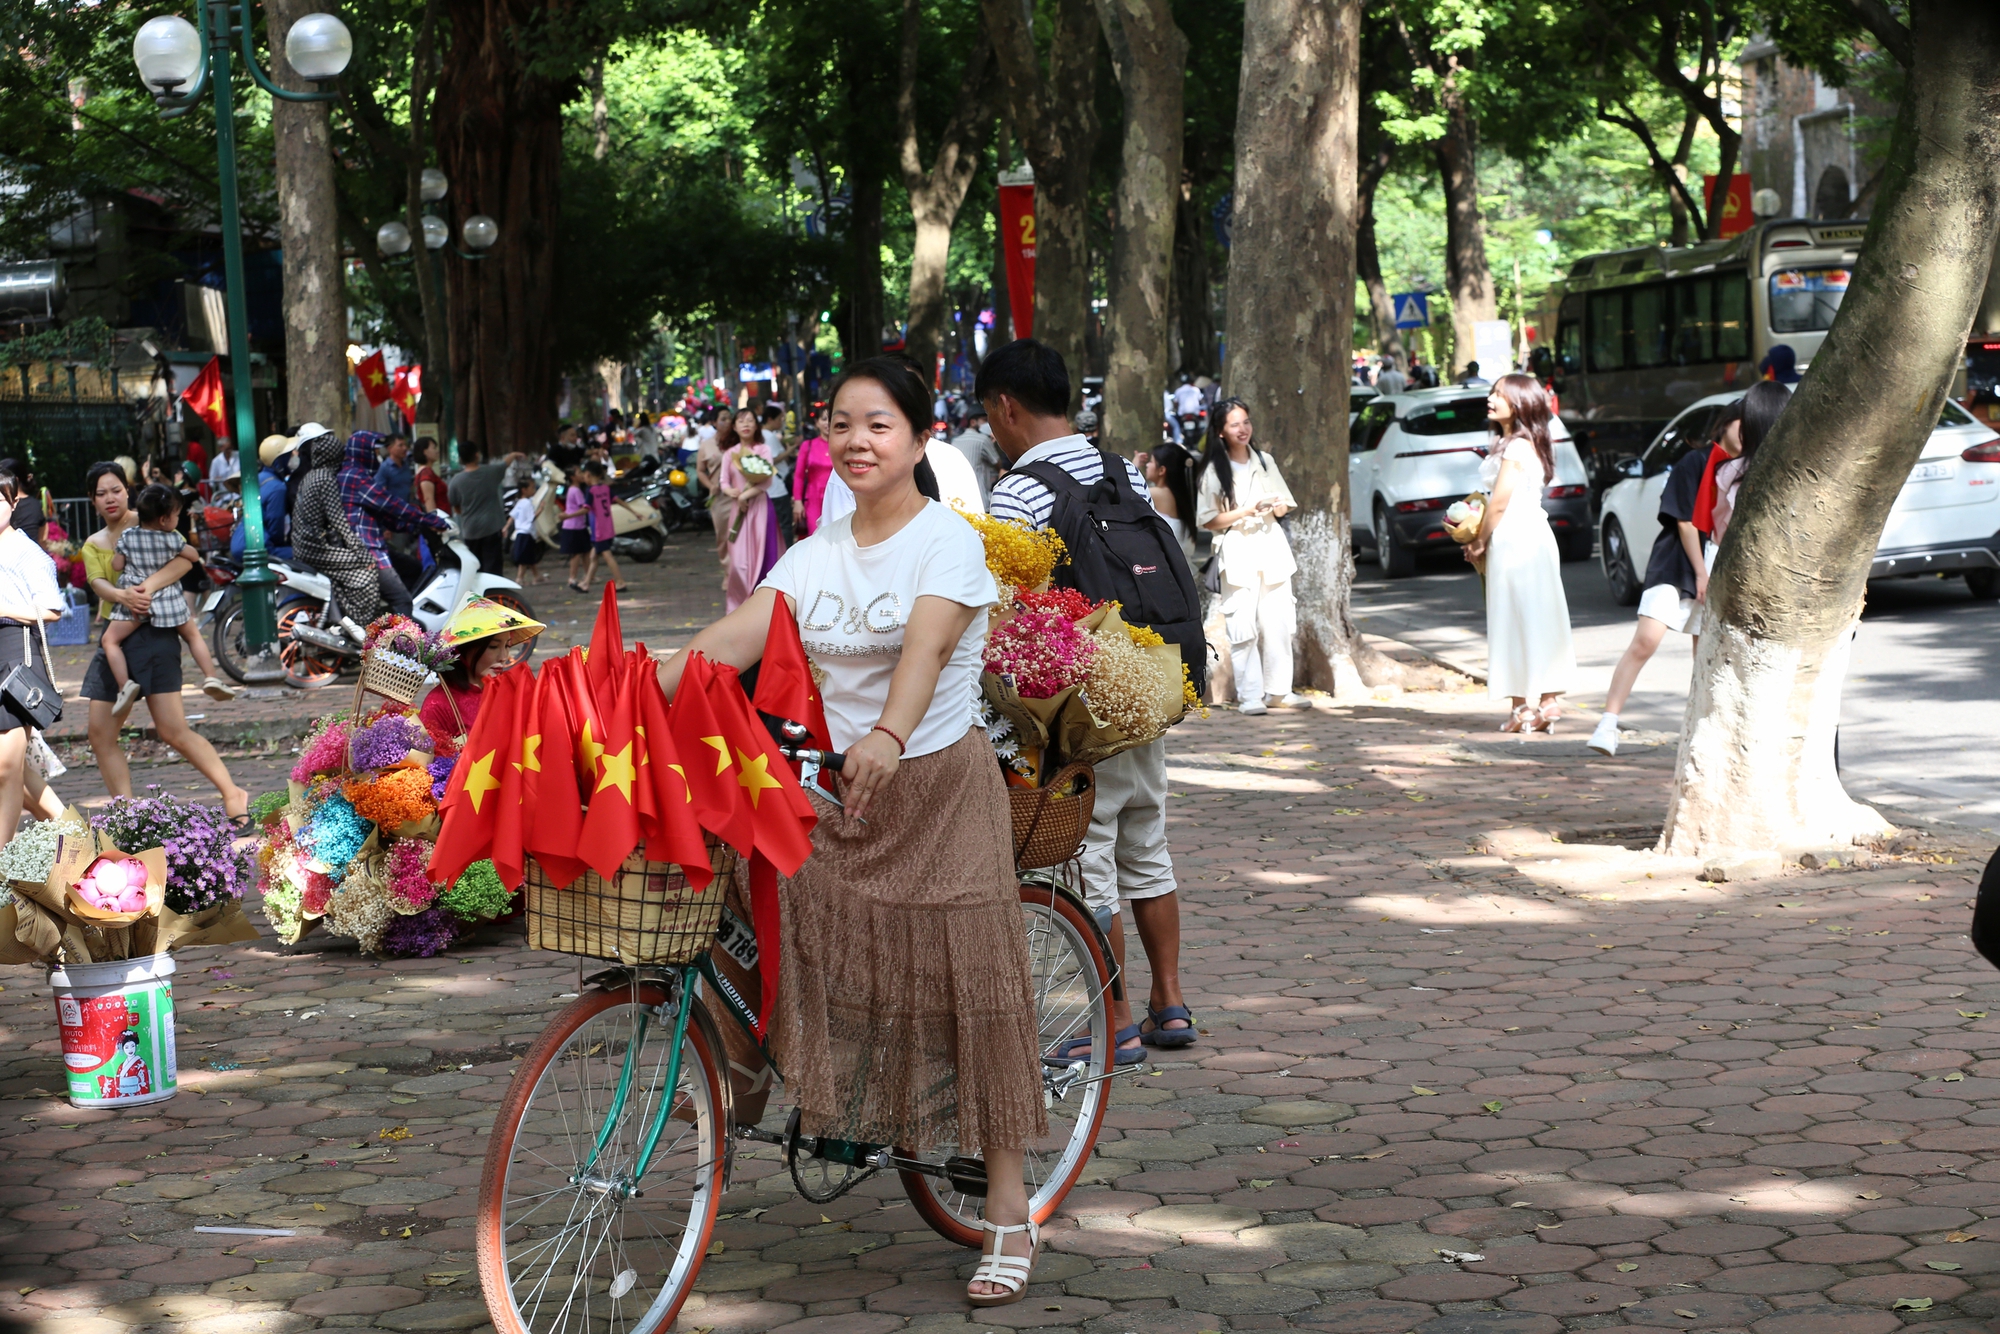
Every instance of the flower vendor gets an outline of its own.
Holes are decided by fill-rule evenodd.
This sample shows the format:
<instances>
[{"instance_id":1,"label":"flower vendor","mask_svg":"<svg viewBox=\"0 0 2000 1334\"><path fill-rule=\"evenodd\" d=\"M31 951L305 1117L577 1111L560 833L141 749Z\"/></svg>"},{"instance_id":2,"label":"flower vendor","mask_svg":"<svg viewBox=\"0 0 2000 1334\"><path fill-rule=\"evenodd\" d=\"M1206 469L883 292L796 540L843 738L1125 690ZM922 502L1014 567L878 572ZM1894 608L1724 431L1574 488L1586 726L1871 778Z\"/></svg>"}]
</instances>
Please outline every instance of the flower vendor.
<instances>
[{"instance_id":1,"label":"flower vendor","mask_svg":"<svg viewBox=\"0 0 2000 1334\"><path fill-rule=\"evenodd\" d=\"M545 627L516 610L481 596L466 602L443 631L444 644L457 654L455 663L439 672L439 685L423 700L418 717L434 737L463 738L477 717L486 679L512 663L514 656L509 650L536 637Z\"/></svg>"}]
</instances>

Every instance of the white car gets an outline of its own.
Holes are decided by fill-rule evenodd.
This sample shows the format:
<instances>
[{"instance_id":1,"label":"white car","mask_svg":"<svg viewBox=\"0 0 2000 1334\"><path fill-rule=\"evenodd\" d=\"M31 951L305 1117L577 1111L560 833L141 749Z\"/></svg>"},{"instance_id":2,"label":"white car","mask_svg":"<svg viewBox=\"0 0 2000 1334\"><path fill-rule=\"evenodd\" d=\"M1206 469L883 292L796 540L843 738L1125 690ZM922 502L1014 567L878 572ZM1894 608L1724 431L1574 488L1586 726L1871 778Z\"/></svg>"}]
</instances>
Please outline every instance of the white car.
<instances>
[{"instance_id":1,"label":"white car","mask_svg":"<svg viewBox=\"0 0 2000 1334\"><path fill-rule=\"evenodd\" d=\"M2000 438L1952 401L1946 401L1940 421L1901 490L1878 543L1870 579L1905 577L1942 572L1963 574L1973 595L1982 600L2000 599ZM1623 477L1603 494L1599 524L1601 561L1614 600L1627 607L1640 601L1645 563L1660 530L1658 507L1670 467L1687 452L1712 440L1711 426L1721 409L1742 397L1741 391L1706 396L1674 418L1639 457L1618 465Z\"/></svg>"},{"instance_id":2,"label":"white car","mask_svg":"<svg viewBox=\"0 0 2000 1334\"><path fill-rule=\"evenodd\" d=\"M1479 470L1492 441L1486 415L1487 389L1457 386L1377 396L1360 409L1350 433L1349 478L1355 546L1371 549L1387 577L1404 577L1414 572L1417 555L1424 550L1452 550L1454 543L1444 528L1444 510L1479 487ZM1545 489L1544 506L1565 559L1586 559L1590 554L1592 537L1586 472L1566 427L1558 418L1550 422L1556 475Z\"/></svg>"}]
</instances>

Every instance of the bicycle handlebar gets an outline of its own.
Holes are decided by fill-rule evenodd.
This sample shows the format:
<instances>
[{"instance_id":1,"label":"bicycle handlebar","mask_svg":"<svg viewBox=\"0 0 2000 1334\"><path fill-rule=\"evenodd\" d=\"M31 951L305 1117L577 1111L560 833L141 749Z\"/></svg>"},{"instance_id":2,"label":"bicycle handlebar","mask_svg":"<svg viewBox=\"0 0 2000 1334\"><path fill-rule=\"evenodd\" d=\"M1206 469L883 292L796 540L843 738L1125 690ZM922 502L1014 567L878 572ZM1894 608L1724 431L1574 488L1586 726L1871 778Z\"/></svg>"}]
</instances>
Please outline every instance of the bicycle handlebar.
<instances>
[{"instance_id":1,"label":"bicycle handlebar","mask_svg":"<svg viewBox=\"0 0 2000 1334\"><path fill-rule=\"evenodd\" d=\"M800 747L781 742L779 746L780 752L786 759L811 763L826 771L839 773L844 765L845 757L843 753Z\"/></svg>"}]
</instances>

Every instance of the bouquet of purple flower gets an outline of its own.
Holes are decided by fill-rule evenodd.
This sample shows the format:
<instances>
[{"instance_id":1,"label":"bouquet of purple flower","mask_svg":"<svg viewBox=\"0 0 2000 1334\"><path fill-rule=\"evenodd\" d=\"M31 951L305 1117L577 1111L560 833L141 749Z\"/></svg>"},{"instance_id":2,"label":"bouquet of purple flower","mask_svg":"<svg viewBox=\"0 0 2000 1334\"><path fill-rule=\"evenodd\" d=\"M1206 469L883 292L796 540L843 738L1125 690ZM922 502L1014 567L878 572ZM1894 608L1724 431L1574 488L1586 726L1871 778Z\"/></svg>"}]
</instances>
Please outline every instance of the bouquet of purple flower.
<instances>
[{"instance_id":1,"label":"bouquet of purple flower","mask_svg":"<svg viewBox=\"0 0 2000 1334\"><path fill-rule=\"evenodd\" d=\"M163 847L167 857L166 907L188 915L242 896L252 874L248 859L231 848L238 832L220 808L186 801L149 784L145 798L119 797L91 818L93 827L112 838L120 849Z\"/></svg>"},{"instance_id":2,"label":"bouquet of purple flower","mask_svg":"<svg viewBox=\"0 0 2000 1334\"><path fill-rule=\"evenodd\" d=\"M356 771L384 769L402 762L413 749L428 749L429 735L416 719L403 715L389 714L355 732L350 745L351 766Z\"/></svg>"}]
</instances>

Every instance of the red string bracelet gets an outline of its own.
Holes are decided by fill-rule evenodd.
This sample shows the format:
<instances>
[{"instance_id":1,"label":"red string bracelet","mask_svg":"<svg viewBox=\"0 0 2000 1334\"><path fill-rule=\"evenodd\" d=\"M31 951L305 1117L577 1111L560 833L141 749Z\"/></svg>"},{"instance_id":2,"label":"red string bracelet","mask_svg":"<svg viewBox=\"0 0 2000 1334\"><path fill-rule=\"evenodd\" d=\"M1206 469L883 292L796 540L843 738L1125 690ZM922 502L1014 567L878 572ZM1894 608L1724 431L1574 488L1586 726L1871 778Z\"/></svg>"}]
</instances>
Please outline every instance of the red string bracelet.
<instances>
[{"instance_id":1,"label":"red string bracelet","mask_svg":"<svg viewBox=\"0 0 2000 1334\"><path fill-rule=\"evenodd\" d=\"M888 735L897 742L899 749L899 756L907 750L907 745L903 738L889 728L878 723L870 731L880 731Z\"/></svg>"}]
</instances>

